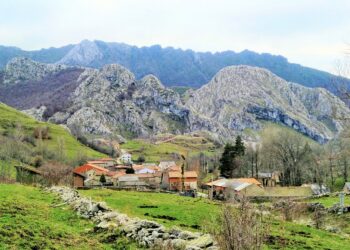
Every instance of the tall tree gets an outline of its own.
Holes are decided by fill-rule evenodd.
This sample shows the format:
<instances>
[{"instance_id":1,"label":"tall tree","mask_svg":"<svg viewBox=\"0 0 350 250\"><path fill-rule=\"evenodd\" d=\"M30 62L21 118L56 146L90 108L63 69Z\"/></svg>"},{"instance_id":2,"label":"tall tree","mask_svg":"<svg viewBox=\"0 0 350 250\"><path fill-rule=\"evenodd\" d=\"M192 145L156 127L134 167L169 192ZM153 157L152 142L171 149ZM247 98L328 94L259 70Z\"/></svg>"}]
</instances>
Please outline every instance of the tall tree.
<instances>
[{"instance_id":1,"label":"tall tree","mask_svg":"<svg viewBox=\"0 0 350 250\"><path fill-rule=\"evenodd\" d=\"M232 144L228 143L227 143L224 148L224 151L219 161L220 161L220 172L221 176L228 178L232 177L234 165L233 163L234 155L234 147Z\"/></svg>"},{"instance_id":2,"label":"tall tree","mask_svg":"<svg viewBox=\"0 0 350 250\"><path fill-rule=\"evenodd\" d=\"M244 156L245 152L245 147L241 137L237 136L235 143L235 145L229 144L229 143L225 145L224 151L220 160L220 171L222 176L227 178L231 178L236 176L238 171L240 173L237 175L241 175L241 169L242 161L241 157Z\"/></svg>"}]
</instances>

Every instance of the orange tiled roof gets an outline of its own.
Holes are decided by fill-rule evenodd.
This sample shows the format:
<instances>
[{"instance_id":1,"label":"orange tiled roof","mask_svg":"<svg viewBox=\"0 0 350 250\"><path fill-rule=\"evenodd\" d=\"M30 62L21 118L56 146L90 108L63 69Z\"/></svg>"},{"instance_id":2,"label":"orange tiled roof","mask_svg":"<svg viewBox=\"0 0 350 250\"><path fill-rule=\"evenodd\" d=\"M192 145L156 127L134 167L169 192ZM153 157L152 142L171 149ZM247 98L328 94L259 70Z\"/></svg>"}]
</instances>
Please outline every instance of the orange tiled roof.
<instances>
[{"instance_id":1,"label":"orange tiled roof","mask_svg":"<svg viewBox=\"0 0 350 250\"><path fill-rule=\"evenodd\" d=\"M184 173L184 177L187 178L197 178L198 176L196 172L194 171L185 171ZM169 173L169 178L182 178L182 176L181 172L177 171L172 171L170 172Z\"/></svg>"},{"instance_id":2,"label":"orange tiled roof","mask_svg":"<svg viewBox=\"0 0 350 250\"><path fill-rule=\"evenodd\" d=\"M161 169L159 167L155 165L156 166L150 165L152 166L137 165L136 164L131 167L136 171L141 170L146 168L151 170L158 171Z\"/></svg>"},{"instance_id":3,"label":"orange tiled roof","mask_svg":"<svg viewBox=\"0 0 350 250\"><path fill-rule=\"evenodd\" d=\"M88 163L88 164L83 165L78 167L73 170L73 172L78 174L82 174L88 171L93 169L97 171L96 172L106 173L109 172L108 170L102 167L91 164Z\"/></svg>"},{"instance_id":4,"label":"orange tiled roof","mask_svg":"<svg viewBox=\"0 0 350 250\"><path fill-rule=\"evenodd\" d=\"M238 179L234 179L238 181L252 184L261 185L261 183L257 180L254 178L236 178Z\"/></svg>"}]
</instances>

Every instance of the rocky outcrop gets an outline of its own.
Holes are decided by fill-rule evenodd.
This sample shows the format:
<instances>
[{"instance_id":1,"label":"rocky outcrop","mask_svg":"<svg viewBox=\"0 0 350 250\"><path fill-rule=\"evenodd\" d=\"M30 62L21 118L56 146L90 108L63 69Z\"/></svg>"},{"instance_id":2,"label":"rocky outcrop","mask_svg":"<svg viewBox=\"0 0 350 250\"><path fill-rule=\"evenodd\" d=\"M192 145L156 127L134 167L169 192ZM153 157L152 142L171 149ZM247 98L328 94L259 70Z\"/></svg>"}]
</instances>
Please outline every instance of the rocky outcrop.
<instances>
[{"instance_id":1,"label":"rocky outcrop","mask_svg":"<svg viewBox=\"0 0 350 250\"><path fill-rule=\"evenodd\" d=\"M3 77L3 84L5 85L14 84L25 81L36 81L41 80L45 76L56 73L63 70L67 68L67 66L59 64L46 64L33 61L27 58L22 57L18 57L13 59L7 64L5 69L5 73Z\"/></svg>"},{"instance_id":2,"label":"rocky outcrop","mask_svg":"<svg viewBox=\"0 0 350 250\"><path fill-rule=\"evenodd\" d=\"M210 82L199 89L187 91L185 104L176 92L163 86L161 82L153 75L147 75L139 80L127 69L117 64L106 65L100 69L82 68L69 68L59 65L47 65L34 62L27 59L20 58L13 60L2 74L3 81L13 84L6 87L0 87L0 101L26 111L37 119L67 125L73 133L78 132L106 137L119 135L129 137L149 136L162 133L180 134L190 132L204 131L216 140L222 141L229 140L240 134L247 140L259 140L258 135L254 131L262 129L265 120L287 126L319 142L323 143L337 135L345 126L344 118L349 116L349 109L341 100L323 88L309 88L293 83L287 82L265 69L247 66L230 66L219 71ZM80 44L82 48L95 45L88 42ZM85 55L91 59L97 55Z\"/></svg>"},{"instance_id":3,"label":"rocky outcrop","mask_svg":"<svg viewBox=\"0 0 350 250\"><path fill-rule=\"evenodd\" d=\"M67 111L69 118L65 121L69 127L77 125L86 133L99 134L106 135L116 133L124 134L130 133L136 136L145 136L158 133L181 133L186 129L188 112L181 103L179 95L171 90L167 89L153 76L147 76L137 81L132 73L120 65L108 65L99 70L87 69L80 77L81 83L72 95L72 105Z\"/></svg>"},{"instance_id":4,"label":"rocky outcrop","mask_svg":"<svg viewBox=\"0 0 350 250\"><path fill-rule=\"evenodd\" d=\"M225 137L231 137L238 133L242 134L247 129L259 129L262 125L261 120L270 121L287 126L322 143L335 136L345 125L341 119L337 119L337 116L344 116L349 113L349 110L343 102L324 89L314 89L303 87L297 84L287 82L268 71L263 69L247 66L232 66L223 69L206 85L193 92L186 103L186 107L190 110L190 124L191 130L207 130ZM338 112L334 117L334 110Z\"/></svg>"},{"instance_id":5,"label":"rocky outcrop","mask_svg":"<svg viewBox=\"0 0 350 250\"><path fill-rule=\"evenodd\" d=\"M137 242L139 246L149 248L158 246L164 249L168 247L172 249L200 250L201 249L216 250L220 249L215 244L214 240L209 234L197 233L175 229L168 230L161 225L155 222L136 218L131 218L124 214L114 211L103 202L95 202L90 199L81 196L76 190L66 187L56 187L48 188L48 191L56 194L60 196L64 203L72 207L77 213L81 217L92 220L95 224L96 230L114 231L117 229L122 232L125 236Z\"/></svg>"}]
</instances>

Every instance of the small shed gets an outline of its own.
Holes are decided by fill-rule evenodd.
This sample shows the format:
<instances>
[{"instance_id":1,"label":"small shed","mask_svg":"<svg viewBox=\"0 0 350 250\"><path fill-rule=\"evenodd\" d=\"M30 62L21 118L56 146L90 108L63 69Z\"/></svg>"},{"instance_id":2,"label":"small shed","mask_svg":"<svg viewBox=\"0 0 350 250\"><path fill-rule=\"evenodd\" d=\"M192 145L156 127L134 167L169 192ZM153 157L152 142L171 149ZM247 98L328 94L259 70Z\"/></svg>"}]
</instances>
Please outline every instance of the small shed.
<instances>
[{"instance_id":1,"label":"small shed","mask_svg":"<svg viewBox=\"0 0 350 250\"><path fill-rule=\"evenodd\" d=\"M73 186L77 188L82 187L84 187L85 176L82 174L73 172Z\"/></svg>"},{"instance_id":2,"label":"small shed","mask_svg":"<svg viewBox=\"0 0 350 250\"><path fill-rule=\"evenodd\" d=\"M141 181L137 175L131 174L125 174L125 175L118 177L118 186L124 188L135 188L141 186L147 186L147 184L143 181Z\"/></svg>"}]
</instances>

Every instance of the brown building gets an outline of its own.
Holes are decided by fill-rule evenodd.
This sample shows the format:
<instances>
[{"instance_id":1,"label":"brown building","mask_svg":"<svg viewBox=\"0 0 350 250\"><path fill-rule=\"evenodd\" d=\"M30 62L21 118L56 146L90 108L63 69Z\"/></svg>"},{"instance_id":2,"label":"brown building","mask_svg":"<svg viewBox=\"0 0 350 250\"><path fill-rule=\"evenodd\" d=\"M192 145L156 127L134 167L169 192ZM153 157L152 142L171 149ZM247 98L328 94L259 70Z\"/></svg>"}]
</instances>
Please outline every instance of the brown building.
<instances>
[{"instance_id":1,"label":"brown building","mask_svg":"<svg viewBox=\"0 0 350 250\"><path fill-rule=\"evenodd\" d=\"M80 187L84 187L84 182L85 178L84 175L77 173L73 173L73 186L77 188Z\"/></svg>"},{"instance_id":2,"label":"brown building","mask_svg":"<svg viewBox=\"0 0 350 250\"><path fill-rule=\"evenodd\" d=\"M194 171L185 171L183 176L180 171L168 171L170 172L163 173L162 184L164 188L165 186L168 190L175 191L181 191L182 189L182 183L184 183L184 186L185 190L196 190L197 188L198 174Z\"/></svg>"}]
</instances>

